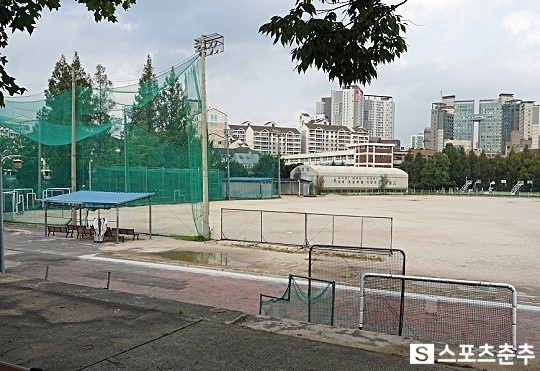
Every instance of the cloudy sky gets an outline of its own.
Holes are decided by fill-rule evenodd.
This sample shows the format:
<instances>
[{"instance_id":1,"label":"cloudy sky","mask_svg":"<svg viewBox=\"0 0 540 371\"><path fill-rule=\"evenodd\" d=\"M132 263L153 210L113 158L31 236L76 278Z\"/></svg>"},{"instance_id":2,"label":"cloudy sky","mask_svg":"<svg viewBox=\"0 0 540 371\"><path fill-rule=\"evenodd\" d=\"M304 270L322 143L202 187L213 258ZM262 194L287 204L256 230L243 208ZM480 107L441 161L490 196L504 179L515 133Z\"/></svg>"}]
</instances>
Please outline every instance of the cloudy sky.
<instances>
[{"instance_id":1,"label":"cloudy sky","mask_svg":"<svg viewBox=\"0 0 540 371\"><path fill-rule=\"evenodd\" d=\"M118 24L94 23L92 15L83 6L71 1L63 0L60 11L44 14L32 36L18 33L11 36L9 45L5 52L9 60L8 71L32 93L43 92L55 64L63 53L69 61L77 50L86 72L93 74L97 64L104 65L111 80L118 86L137 82L148 54L152 56L156 71L161 71L194 54L193 39L203 34L220 33L225 37L225 52L207 59L208 87L208 105L226 113L230 124L237 124L247 120L259 125L272 120L282 126L296 126L300 112L315 113L315 102L339 88L337 82L330 82L322 72L312 70L300 75L295 72L289 50L273 44L271 39L258 33L258 28L274 15L285 15L296 0L211 0L189 1L167 0L137 0L137 4L127 12L120 12ZM410 145L410 135L420 132L429 124L431 102L437 102L441 95L455 94L458 99L485 99L497 97L499 93L514 93L517 98L540 101L540 0L409 0L398 12L411 22L407 34L409 51L393 64L379 68L377 80L362 89L368 94L393 96L396 105L395 136L405 146Z\"/></svg>"}]
</instances>

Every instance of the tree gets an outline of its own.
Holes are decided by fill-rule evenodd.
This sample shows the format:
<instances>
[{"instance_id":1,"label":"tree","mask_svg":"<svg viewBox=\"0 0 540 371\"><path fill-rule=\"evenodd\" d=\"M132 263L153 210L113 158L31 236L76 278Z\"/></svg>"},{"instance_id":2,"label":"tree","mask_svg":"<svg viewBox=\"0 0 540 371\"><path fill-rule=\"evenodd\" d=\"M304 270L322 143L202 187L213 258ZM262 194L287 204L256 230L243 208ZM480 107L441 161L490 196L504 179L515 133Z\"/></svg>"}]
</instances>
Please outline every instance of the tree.
<instances>
[{"instance_id":1,"label":"tree","mask_svg":"<svg viewBox=\"0 0 540 371\"><path fill-rule=\"evenodd\" d=\"M61 6L60 0L29 0L25 1L5 0L0 3L0 48L5 49L9 44L8 29L11 33L20 32L31 34L36 27L36 23L44 10L58 10ZM104 20L111 22L117 22L116 11L119 6L126 10L136 3L136 0L76 0L78 3L86 5L87 9L94 14L94 18L96 22ZM22 94L26 89L18 85L15 78L9 75L6 71L6 66L8 62L7 57L0 53L0 107L4 107L4 91L12 96L16 94Z\"/></svg>"},{"instance_id":2,"label":"tree","mask_svg":"<svg viewBox=\"0 0 540 371\"><path fill-rule=\"evenodd\" d=\"M183 147L187 146L187 135L189 120L189 106L187 97L173 67L165 80L165 86L158 96L156 103L157 119L155 130L159 132L162 138L168 142Z\"/></svg>"},{"instance_id":3,"label":"tree","mask_svg":"<svg viewBox=\"0 0 540 371\"><path fill-rule=\"evenodd\" d=\"M448 159L447 155L441 152L436 152L432 158L428 158L426 162L421 171L421 184L424 189L435 189L448 186L450 181L449 173L450 163Z\"/></svg>"},{"instance_id":4,"label":"tree","mask_svg":"<svg viewBox=\"0 0 540 371\"><path fill-rule=\"evenodd\" d=\"M162 167L166 165L165 152L170 153L175 150L166 150L166 146L163 145L163 138L158 135L158 98L159 88L157 79L155 75L151 57L148 54L139 83L138 92L135 97L135 102L129 113L130 120L127 132L129 142L130 166L155 167Z\"/></svg>"},{"instance_id":5,"label":"tree","mask_svg":"<svg viewBox=\"0 0 540 371\"><path fill-rule=\"evenodd\" d=\"M478 156L477 171L477 180L481 180L482 186L487 185L489 188L489 183L492 179L492 175L493 171L491 169L489 165L489 160L486 155L485 151L482 151L480 155Z\"/></svg>"},{"instance_id":6,"label":"tree","mask_svg":"<svg viewBox=\"0 0 540 371\"><path fill-rule=\"evenodd\" d=\"M260 154L258 163L253 166L252 171L253 176L257 177L278 178L278 165L277 161L278 161L277 157L269 154Z\"/></svg>"},{"instance_id":7,"label":"tree","mask_svg":"<svg viewBox=\"0 0 540 371\"><path fill-rule=\"evenodd\" d=\"M464 151L462 147L456 148L451 144L447 144L443 150L443 152L447 155L450 162L449 174L450 178L450 186L455 187L460 187L465 182L466 176L464 173L464 165L460 158L461 151Z\"/></svg>"},{"instance_id":8,"label":"tree","mask_svg":"<svg viewBox=\"0 0 540 371\"><path fill-rule=\"evenodd\" d=\"M389 178L387 174L381 174L379 182L379 190L383 192L385 191L390 182Z\"/></svg>"},{"instance_id":9,"label":"tree","mask_svg":"<svg viewBox=\"0 0 540 371\"><path fill-rule=\"evenodd\" d=\"M301 165L303 165L303 163L297 163L284 165L284 160L282 160L281 167L281 178L295 178L294 174L290 173L297 167ZM298 172L298 177L297 175L296 179L298 179L301 177L301 173Z\"/></svg>"},{"instance_id":10,"label":"tree","mask_svg":"<svg viewBox=\"0 0 540 371\"><path fill-rule=\"evenodd\" d=\"M314 184L315 190L315 194L317 195L321 195L324 189L324 177L319 175L316 175L315 182L315 186Z\"/></svg>"},{"instance_id":11,"label":"tree","mask_svg":"<svg viewBox=\"0 0 540 371\"><path fill-rule=\"evenodd\" d=\"M110 95L110 90L113 86L113 84L108 78L105 67L98 63L92 81L97 90L94 96L95 102L94 104L97 109L97 113L95 116L96 124L100 125L106 122L110 121L110 113L113 108L115 104Z\"/></svg>"},{"instance_id":12,"label":"tree","mask_svg":"<svg viewBox=\"0 0 540 371\"><path fill-rule=\"evenodd\" d=\"M133 123L138 126L144 128L149 132L154 132L158 130L157 117L157 101L156 97L159 89L157 79L155 75L151 57L148 54L146 63L143 68L142 75L139 80L139 86L133 109Z\"/></svg>"},{"instance_id":13,"label":"tree","mask_svg":"<svg viewBox=\"0 0 540 371\"><path fill-rule=\"evenodd\" d=\"M229 161L230 171L230 176L233 177L247 177L249 174L248 170L242 165L236 161L232 160Z\"/></svg>"},{"instance_id":14,"label":"tree","mask_svg":"<svg viewBox=\"0 0 540 371\"><path fill-rule=\"evenodd\" d=\"M331 82L336 78L341 86L348 86L354 83L369 84L373 78L377 78L377 68L379 64L389 63L406 51L407 47L404 36L407 24L395 11L408 0L404 0L395 5L386 5L380 0L320 0L322 8L316 8L313 0L297 0L296 5L285 17L275 16L267 23L260 27L259 32L272 37L275 44L279 42L284 46L294 46L291 53L292 62L297 62L295 69L300 73L313 66L327 73Z\"/></svg>"},{"instance_id":15,"label":"tree","mask_svg":"<svg viewBox=\"0 0 540 371\"><path fill-rule=\"evenodd\" d=\"M466 168L467 168L469 173L468 175L469 179L473 181L473 184L475 184L474 182L479 179L478 157L472 148L468 153L466 159L467 164Z\"/></svg>"},{"instance_id":16,"label":"tree","mask_svg":"<svg viewBox=\"0 0 540 371\"><path fill-rule=\"evenodd\" d=\"M72 116L72 73L74 69L76 88L76 123L89 124L94 123L95 100L92 94L92 80L82 67L79 55L75 52L72 62L68 64L64 55L60 57L54 68L45 91L45 105L37 114L40 125L47 123L63 126L70 131ZM53 170L53 177L51 181L51 186L62 187L70 183L70 145L61 145L59 146L44 146L42 155L47 161ZM79 146L78 153L83 149Z\"/></svg>"},{"instance_id":17,"label":"tree","mask_svg":"<svg viewBox=\"0 0 540 371\"><path fill-rule=\"evenodd\" d=\"M409 174L409 183L413 186L417 186L421 187L422 177L422 170L427 160L422 154L421 152L418 152L414 158L412 162Z\"/></svg>"},{"instance_id":18,"label":"tree","mask_svg":"<svg viewBox=\"0 0 540 371\"><path fill-rule=\"evenodd\" d=\"M87 123L92 120L92 116L86 113L94 111L92 103L92 80L82 67L80 59L75 51L72 63L68 64L64 55L61 55L60 60L56 63L48 83L48 87L45 91L45 106L37 114L39 119L47 121L52 123L71 126L72 114L72 72L74 69L75 79L75 83L77 88L75 101L76 101L77 120ZM85 107L83 111L81 107Z\"/></svg>"}]
</instances>

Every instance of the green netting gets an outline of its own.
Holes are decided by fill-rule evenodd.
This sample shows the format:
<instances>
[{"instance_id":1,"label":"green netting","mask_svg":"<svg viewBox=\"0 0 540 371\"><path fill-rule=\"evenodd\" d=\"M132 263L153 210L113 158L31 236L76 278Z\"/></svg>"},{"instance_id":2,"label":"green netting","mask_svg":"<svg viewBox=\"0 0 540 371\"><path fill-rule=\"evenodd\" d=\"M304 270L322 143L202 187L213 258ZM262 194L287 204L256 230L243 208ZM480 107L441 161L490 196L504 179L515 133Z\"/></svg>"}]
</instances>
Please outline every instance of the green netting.
<instances>
[{"instance_id":1,"label":"green netting","mask_svg":"<svg viewBox=\"0 0 540 371\"><path fill-rule=\"evenodd\" d=\"M123 126L126 113L150 108L165 90L178 81L181 85L190 106L183 107L185 114L189 109L191 117L201 112L201 101L199 85L199 57L195 56L148 81L121 87L92 87L76 86L75 101L76 140L79 141L98 134L110 129L114 125ZM73 95L72 89L68 89L59 93L38 99L33 96L4 101L6 106L0 110L0 125L10 129L36 142L51 146L71 144L72 107ZM171 73L176 77L171 81Z\"/></svg>"},{"instance_id":2,"label":"green netting","mask_svg":"<svg viewBox=\"0 0 540 371\"><path fill-rule=\"evenodd\" d=\"M16 135L0 138L0 151L7 148L21 156L25 164L23 168L14 174L5 177L4 189L26 189L34 195L25 197L25 208L29 209L29 204L40 206L39 199L51 194L50 189L71 189L71 152L73 96L75 96L75 112L77 151L76 177L77 189L87 189L109 191L154 192L153 203L192 203L194 230L201 234L202 167L201 138L197 117L202 109L200 86L200 57L196 55L169 70L157 75L150 73L137 84L113 88L110 83L102 86L90 86L90 80L78 76L75 94L70 87L53 95L47 90L41 100L34 96L6 100L4 109L0 109L0 126L10 129ZM217 168L222 159L209 151L209 187L211 200L223 199L223 175ZM4 198L9 212L10 195L6 194ZM10 168L7 160L4 169ZM18 206L11 202L12 209Z\"/></svg>"},{"instance_id":3,"label":"green netting","mask_svg":"<svg viewBox=\"0 0 540 371\"><path fill-rule=\"evenodd\" d=\"M282 297L278 298L269 296L261 295L259 313L272 317L281 318L286 318L295 320L328 325L333 325L334 317L334 306L335 282L315 279L301 276L289 275L288 287Z\"/></svg>"},{"instance_id":4,"label":"green netting","mask_svg":"<svg viewBox=\"0 0 540 371\"><path fill-rule=\"evenodd\" d=\"M150 192L155 194L152 197L152 203L164 203L169 204L173 203L196 202L202 202L202 173L200 169L143 168L129 167L130 176L129 183L130 192ZM103 191L111 191L124 192L126 188L126 169L118 166L114 167L103 167L96 169L94 179L96 179L92 190ZM221 200L224 198L223 191L223 173L215 170L209 170L209 196L210 200ZM199 185L198 191L192 191L193 185Z\"/></svg>"}]
</instances>

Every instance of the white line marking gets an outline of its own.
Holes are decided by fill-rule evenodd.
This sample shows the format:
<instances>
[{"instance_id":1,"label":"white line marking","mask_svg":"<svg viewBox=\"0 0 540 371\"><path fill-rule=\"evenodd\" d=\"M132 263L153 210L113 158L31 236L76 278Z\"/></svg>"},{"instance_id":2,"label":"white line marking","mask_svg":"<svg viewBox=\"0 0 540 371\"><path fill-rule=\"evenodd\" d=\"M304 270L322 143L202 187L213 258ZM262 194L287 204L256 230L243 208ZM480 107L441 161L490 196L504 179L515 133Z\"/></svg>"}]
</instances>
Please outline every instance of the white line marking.
<instances>
[{"instance_id":1,"label":"white line marking","mask_svg":"<svg viewBox=\"0 0 540 371\"><path fill-rule=\"evenodd\" d=\"M288 278L283 278L234 272L217 270L206 268L159 263L123 259L100 257L93 254L89 255L78 256L80 259L132 265L150 268L174 271L186 272L191 273L208 275L216 277L227 277L239 279L259 281L284 284L287 285L289 282ZM540 311L540 307L531 305L519 304L516 307L520 310L534 311L535 312ZM347 289L356 291L360 288L352 287L344 287ZM336 288L345 288L341 285L336 284ZM317 282L313 285L321 284Z\"/></svg>"},{"instance_id":2,"label":"white line marking","mask_svg":"<svg viewBox=\"0 0 540 371\"><path fill-rule=\"evenodd\" d=\"M108 258L96 256L95 254L79 256L80 259L100 261L132 265L165 270L186 272L213 276L218 277L226 277L249 280L262 281L276 283L281 283L288 284L288 278L283 278L250 274L234 272L187 266L159 263L113 258Z\"/></svg>"}]
</instances>

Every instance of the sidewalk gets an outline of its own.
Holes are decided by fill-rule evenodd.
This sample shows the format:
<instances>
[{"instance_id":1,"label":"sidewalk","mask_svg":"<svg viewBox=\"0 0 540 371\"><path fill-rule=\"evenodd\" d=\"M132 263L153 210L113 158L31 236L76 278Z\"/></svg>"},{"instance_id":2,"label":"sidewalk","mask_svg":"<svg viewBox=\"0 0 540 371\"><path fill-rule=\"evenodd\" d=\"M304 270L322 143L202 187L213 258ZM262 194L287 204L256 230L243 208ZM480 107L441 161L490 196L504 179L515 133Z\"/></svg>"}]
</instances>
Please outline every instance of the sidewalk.
<instances>
[{"instance_id":1,"label":"sidewalk","mask_svg":"<svg viewBox=\"0 0 540 371\"><path fill-rule=\"evenodd\" d=\"M285 320L276 320L256 315L259 293L281 295L285 284L258 278L240 279L230 272L215 270L201 274L182 266L138 262L131 260L127 263L88 258L108 246L107 250L131 247L134 252L143 250L167 248L169 243L189 246L194 243L161 238L146 241L107 245L61 237L43 237L41 228L11 228L6 236L8 274L0 276L0 360L28 367L40 367L44 370L251 370L255 369L294 370L440 370L455 369L440 365L409 365L409 340L365 331L339 329ZM504 366L466 365L491 370L540 370L540 364L537 359L533 366ZM104 290L108 273L112 271L111 290ZM44 281L45 266L50 266L49 279L56 282ZM527 330L538 328L535 320L527 326ZM288 260L294 257L290 254L285 254ZM210 246L212 252L218 246Z\"/></svg>"},{"instance_id":2,"label":"sidewalk","mask_svg":"<svg viewBox=\"0 0 540 371\"><path fill-rule=\"evenodd\" d=\"M273 332L256 330L250 327L267 327L269 319L247 315L237 312L112 291L24 278L8 274L0 276L0 299L2 311L0 318L0 359L26 367L41 367L44 371L57 370L254 370L414 370L407 357L375 352L339 345L344 342L352 343L355 337L342 330L341 341L336 339L334 344L303 339L315 337L325 327L297 323L296 336L285 336ZM356 341L389 353L408 353L408 343L403 340L377 334ZM449 370L456 369L442 365L423 366L422 370ZM276 324L284 322L272 321Z\"/></svg>"}]
</instances>

